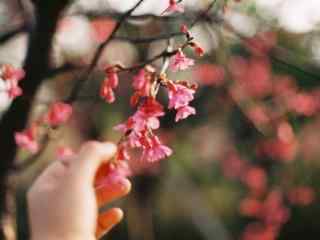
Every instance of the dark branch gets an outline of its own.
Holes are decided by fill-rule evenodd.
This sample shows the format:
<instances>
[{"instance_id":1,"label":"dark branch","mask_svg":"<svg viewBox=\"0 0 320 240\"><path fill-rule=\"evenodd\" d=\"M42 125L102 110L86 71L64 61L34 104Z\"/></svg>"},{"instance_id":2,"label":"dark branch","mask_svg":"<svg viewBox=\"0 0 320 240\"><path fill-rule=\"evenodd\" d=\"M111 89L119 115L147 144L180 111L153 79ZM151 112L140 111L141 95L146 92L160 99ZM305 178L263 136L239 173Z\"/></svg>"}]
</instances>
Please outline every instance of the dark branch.
<instances>
[{"instance_id":1,"label":"dark branch","mask_svg":"<svg viewBox=\"0 0 320 240\"><path fill-rule=\"evenodd\" d=\"M9 40L16 36L17 35L21 33L29 31L28 30L28 29L27 25L20 25L22 26L18 26L13 29L10 30L4 33L1 33L0 36L0 44L4 43Z\"/></svg>"},{"instance_id":2,"label":"dark branch","mask_svg":"<svg viewBox=\"0 0 320 240\"><path fill-rule=\"evenodd\" d=\"M32 101L39 86L40 86L49 68L49 57L52 44L52 40L60 13L67 5L68 1L36 1L36 5L35 18L36 22L33 26L32 32L30 36L29 46L24 66L26 73L25 79L22 81L21 86L24 92L24 95L29 97L31 101L26 101L22 98L17 98L12 104L10 108L3 116L0 123L0 148L5 150L2 154L0 169L0 217L2 217L6 207L5 202L8 176L13 168L16 151L16 146L14 138L14 133L25 128L30 110L32 105ZM2 230L0 233L0 239L4 239L4 234Z\"/></svg>"}]
</instances>

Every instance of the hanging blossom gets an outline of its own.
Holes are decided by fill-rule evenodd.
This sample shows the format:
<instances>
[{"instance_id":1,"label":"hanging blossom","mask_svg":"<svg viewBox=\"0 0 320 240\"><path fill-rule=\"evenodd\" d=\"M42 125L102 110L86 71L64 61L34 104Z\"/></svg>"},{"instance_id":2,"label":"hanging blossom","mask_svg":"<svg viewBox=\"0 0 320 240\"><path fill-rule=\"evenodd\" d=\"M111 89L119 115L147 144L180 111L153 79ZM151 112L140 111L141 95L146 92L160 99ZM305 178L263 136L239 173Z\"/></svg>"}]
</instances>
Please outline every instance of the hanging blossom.
<instances>
[{"instance_id":1,"label":"hanging blossom","mask_svg":"<svg viewBox=\"0 0 320 240\"><path fill-rule=\"evenodd\" d=\"M185 36L189 41L188 46L192 48L194 52L197 56L201 57L203 56L205 52L203 48L197 43L193 41L193 37L192 37L191 33L188 28L185 24L182 24L180 27L180 32L185 34Z\"/></svg>"},{"instance_id":2,"label":"hanging blossom","mask_svg":"<svg viewBox=\"0 0 320 240\"><path fill-rule=\"evenodd\" d=\"M183 13L184 11L184 10L183 6L178 3L182 1L177 2L179 1L175 0L169 0L169 6L160 14L162 15L166 13L172 13L176 12Z\"/></svg>"},{"instance_id":3,"label":"hanging blossom","mask_svg":"<svg viewBox=\"0 0 320 240\"><path fill-rule=\"evenodd\" d=\"M189 104L194 98L195 91L194 86L190 87L177 83L168 82L168 91L169 103L168 108L177 110L177 115L176 113L175 121L177 122L186 118L190 116L191 115L195 115L196 111L193 107L189 106Z\"/></svg>"},{"instance_id":4,"label":"hanging blossom","mask_svg":"<svg viewBox=\"0 0 320 240\"><path fill-rule=\"evenodd\" d=\"M149 96L150 90L150 78L148 73L145 69L141 69L136 76L134 76L132 84L133 89L135 90L140 97Z\"/></svg>"},{"instance_id":5,"label":"hanging blossom","mask_svg":"<svg viewBox=\"0 0 320 240\"><path fill-rule=\"evenodd\" d=\"M172 154L172 150L168 147L164 145L160 142L159 138L153 135L152 130L158 129L160 125L159 119L158 118L164 115L164 108L157 100L152 97L146 97L138 108L136 112L128 119L126 123L120 124L114 128L120 131L126 135L126 140L122 144L123 147L132 148L142 148L143 152L141 158L144 161L150 162L154 162L169 156ZM129 157L127 153L120 155L127 160Z\"/></svg>"},{"instance_id":6,"label":"hanging blossom","mask_svg":"<svg viewBox=\"0 0 320 240\"><path fill-rule=\"evenodd\" d=\"M154 71L153 68L149 67L146 67L146 69L141 69L136 76L133 77L132 86L135 91L133 95L131 96L130 101L131 106L136 106L138 103L141 97L146 97L150 95L151 85L150 80L150 73L151 75Z\"/></svg>"},{"instance_id":7,"label":"hanging blossom","mask_svg":"<svg viewBox=\"0 0 320 240\"><path fill-rule=\"evenodd\" d=\"M37 128L34 124L32 127L21 132L16 132L14 138L15 136L15 141L17 145L21 148L30 152L34 154L38 152L39 148L39 145L36 140L36 134Z\"/></svg>"},{"instance_id":8,"label":"hanging blossom","mask_svg":"<svg viewBox=\"0 0 320 240\"><path fill-rule=\"evenodd\" d=\"M167 78L165 73L157 74L155 70L150 66L146 66L137 73L133 78L132 85L134 93L130 100L132 106L138 106L136 112L129 117L127 121L116 126L115 129L123 133L123 137L120 142L121 149L125 149L126 154L122 154L128 161L130 149L135 148L141 149L141 156L140 158L142 162L156 162L173 154L172 150L161 142L159 137L154 133L160 126L159 118L165 115L164 107L156 100L157 93L160 87L166 88L168 92L168 96L169 100L168 109L173 109L177 111L175 119L176 122L186 118L192 115L196 114L196 110L189 105L194 98L196 86L183 81L175 82ZM195 48L198 46L192 40L191 34L184 24L180 30L186 35L187 43L181 46L170 59L169 65L173 71L184 70L194 64L194 60L186 57L182 50L188 46Z\"/></svg>"},{"instance_id":9,"label":"hanging blossom","mask_svg":"<svg viewBox=\"0 0 320 240\"><path fill-rule=\"evenodd\" d=\"M15 132L15 141L18 146L23 149L28 151L34 155L39 149L39 144L37 141L38 130L41 125L48 125L53 128L65 123L69 120L72 114L73 110L71 105L61 102L57 102L52 104L49 108L48 112L42 116L32 124L31 128L25 130L21 132ZM63 152L58 153L58 158L62 157L64 154Z\"/></svg>"},{"instance_id":10,"label":"hanging blossom","mask_svg":"<svg viewBox=\"0 0 320 240\"><path fill-rule=\"evenodd\" d=\"M196 43L195 42L191 42L190 45L190 47L192 47L194 51L197 56L201 57L203 56L205 52L203 48Z\"/></svg>"},{"instance_id":11,"label":"hanging blossom","mask_svg":"<svg viewBox=\"0 0 320 240\"><path fill-rule=\"evenodd\" d=\"M142 157L141 157L143 161L150 162L155 162L167 157L171 155L172 154L172 150L168 147L162 144L157 136L153 136L149 138L142 138L142 142L143 150Z\"/></svg>"},{"instance_id":12,"label":"hanging blossom","mask_svg":"<svg viewBox=\"0 0 320 240\"><path fill-rule=\"evenodd\" d=\"M4 89L7 93L10 98L10 99L14 99L19 96L21 96L23 92L21 88L19 86L19 82L24 78L25 74L24 70L19 68L16 68L10 65L3 65L0 69L0 79L4 79L5 85Z\"/></svg>"},{"instance_id":13,"label":"hanging blossom","mask_svg":"<svg viewBox=\"0 0 320 240\"><path fill-rule=\"evenodd\" d=\"M52 105L47 113L44 117L44 122L52 126L57 126L61 124L66 123L70 118L72 114L72 106L68 104L61 102L57 102L53 104Z\"/></svg>"},{"instance_id":14,"label":"hanging blossom","mask_svg":"<svg viewBox=\"0 0 320 240\"><path fill-rule=\"evenodd\" d=\"M185 70L189 68L189 67L194 65L194 60L186 57L182 50L180 48L177 53L171 58L170 67L172 71L176 72L180 70Z\"/></svg>"},{"instance_id":15,"label":"hanging blossom","mask_svg":"<svg viewBox=\"0 0 320 240\"><path fill-rule=\"evenodd\" d=\"M103 81L100 90L100 95L105 101L109 103L113 103L115 100L114 88L115 89L116 89L119 83L119 81L116 67L112 68L108 68L105 70L106 74L106 78Z\"/></svg>"}]
</instances>

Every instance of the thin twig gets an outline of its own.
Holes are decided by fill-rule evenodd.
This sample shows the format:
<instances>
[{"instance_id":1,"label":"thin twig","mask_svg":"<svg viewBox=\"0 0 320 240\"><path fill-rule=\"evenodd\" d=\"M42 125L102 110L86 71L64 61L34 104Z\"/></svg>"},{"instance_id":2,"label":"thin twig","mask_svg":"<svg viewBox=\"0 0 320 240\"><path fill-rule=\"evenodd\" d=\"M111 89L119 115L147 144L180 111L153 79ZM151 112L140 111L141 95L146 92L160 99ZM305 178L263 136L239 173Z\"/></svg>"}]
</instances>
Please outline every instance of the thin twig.
<instances>
[{"instance_id":1,"label":"thin twig","mask_svg":"<svg viewBox=\"0 0 320 240\"><path fill-rule=\"evenodd\" d=\"M14 28L7 31L8 32L2 33L0 35L0 44L4 43L11 39L17 35L21 33L29 31L28 30L28 29L27 25L23 24L24 25L17 26Z\"/></svg>"},{"instance_id":2,"label":"thin twig","mask_svg":"<svg viewBox=\"0 0 320 240\"><path fill-rule=\"evenodd\" d=\"M197 16L197 18L190 24L190 28L191 28L197 24L201 19L202 18L208 15L209 11L213 8L216 2L216 0L214 0L208 5L207 9Z\"/></svg>"},{"instance_id":3,"label":"thin twig","mask_svg":"<svg viewBox=\"0 0 320 240\"><path fill-rule=\"evenodd\" d=\"M160 34L153 37L138 38L124 37L122 36L116 37L113 39L128 41L135 44L140 44L151 43L155 41L164 40L165 40L169 39L173 37L184 36L185 34L181 32L172 32L174 33Z\"/></svg>"},{"instance_id":4,"label":"thin twig","mask_svg":"<svg viewBox=\"0 0 320 240\"><path fill-rule=\"evenodd\" d=\"M144 2L144 0L140 0L137 4L130 9L121 17L108 39L101 43L96 52L91 63L88 68L85 72L83 76L76 82L74 87L71 92L70 97L67 98L66 102L73 103L71 102L75 101L83 85L87 80L89 76L93 71L97 64L105 48L110 42L114 37L122 25L129 16Z\"/></svg>"}]
</instances>

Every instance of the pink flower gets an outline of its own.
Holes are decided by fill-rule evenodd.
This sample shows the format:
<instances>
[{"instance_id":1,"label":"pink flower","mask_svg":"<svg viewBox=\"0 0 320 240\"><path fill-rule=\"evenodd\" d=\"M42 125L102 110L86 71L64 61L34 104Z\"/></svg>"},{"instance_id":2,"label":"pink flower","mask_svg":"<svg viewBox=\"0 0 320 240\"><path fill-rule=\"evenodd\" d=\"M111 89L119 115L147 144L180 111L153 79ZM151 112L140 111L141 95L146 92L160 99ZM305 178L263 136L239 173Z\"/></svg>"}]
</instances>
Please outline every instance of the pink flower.
<instances>
[{"instance_id":1,"label":"pink flower","mask_svg":"<svg viewBox=\"0 0 320 240\"><path fill-rule=\"evenodd\" d=\"M117 73L118 72L113 71L109 71L105 74L107 75L106 77L106 81L107 81L109 86L114 89L115 88L117 87L119 83L119 79Z\"/></svg>"},{"instance_id":2,"label":"pink flower","mask_svg":"<svg viewBox=\"0 0 320 240\"><path fill-rule=\"evenodd\" d=\"M14 99L15 98L22 95L22 90L18 85L18 81L14 79L9 79L11 80L7 80L8 86L7 92L10 98Z\"/></svg>"},{"instance_id":3,"label":"pink flower","mask_svg":"<svg viewBox=\"0 0 320 240\"><path fill-rule=\"evenodd\" d=\"M109 86L107 81L105 79L100 89L100 95L103 99L109 103L113 103L115 101L115 97L113 89Z\"/></svg>"},{"instance_id":4,"label":"pink flower","mask_svg":"<svg viewBox=\"0 0 320 240\"><path fill-rule=\"evenodd\" d=\"M18 146L34 154L38 152L39 148L39 146L35 139L35 130L33 127L22 132L16 132L15 135L15 141Z\"/></svg>"},{"instance_id":5,"label":"pink flower","mask_svg":"<svg viewBox=\"0 0 320 240\"><path fill-rule=\"evenodd\" d=\"M106 77L102 83L100 89L100 95L103 99L109 103L113 103L115 101L115 97L113 89L114 89L118 86L119 82L118 76L117 72L111 69L112 70L108 69L106 71Z\"/></svg>"},{"instance_id":6,"label":"pink flower","mask_svg":"<svg viewBox=\"0 0 320 240\"><path fill-rule=\"evenodd\" d=\"M196 54L200 57L202 57L205 53L204 49L201 47L197 45L197 46L194 47L194 50Z\"/></svg>"},{"instance_id":7,"label":"pink flower","mask_svg":"<svg viewBox=\"0 0 320 240\"><path fill-rule=\"evenodd\" d=\"M251 166L253 167L248 168L246 172L243 176L243 181L252 192L255 193L259 194L265 191L267 184L267 178L265 170L263 168L259 167Z\"/></svg>"},{"instance_id":8,"label":"pink flower","mask_svg":"<svg viewBox=\"0 0 320 240\"><path fill-rule=\"evenodd\" d=\"M272 240L277 239L278 232L277 231L275 228L275 227L264 224L258 222L255 222L248 224L245 229L245 230L240 239L245 240Z\"/></svg>"},{"instance_id":9,"label":"pink flower","mask_svg":"<svg viewBox=\"0 0 320 240\"><path fill-rule=\"evenodd\" d=\"M117 161L120 161L129 160L130 158L129 154L125 146L120 146L118 149L117 154L117 158L116 156Z\"/></svg>"},{"instance_id":10,"label":"pink flower","mask_svg":"<svg viewBox=\"0 0 320 240\"><path fill-rule=\"evenodd\" d=\"M222 162L222 169L224 174L227 178L236 179L240 177L245 171L247 167L247 164L245 160L241 159L238 153L236 152L230 152L227 156Z\"/></svg>"},{"instance_id":11,"label":"pink flower","mask_svg":"<svg viewBox=\"0 0 320 240\"><path fill-rule=\"evenodd\" d=\"M192 107L188 106L184 106L180 108L179 108L176 115L175 120L175 122L177 122L181 120L185 119L191 115L195 115L196 114L196 110Z\"/></svg>"},{"instance_id":12,"label":"pink flower","mask_svg":"<svg viewBox=\"0 0 320 240\"><path fill-rule=\"evenodd\" d=\"M135 90L142 90L146 84L148 80L147 79L145 75L145 70L143 69L141 69L136 76L133 77L133 81L132 85Z\"/></svg>"},{"instance_id":13,"label":"pink flower","mask_svg":"<svg viewBox=\"0 0 320 240\"><path fill-rule=\"evenodd\" d=\"M297 186L289 191L288 194L288 199L290 202L290 203L298 205L305 206L309 205L315 201L315 192L311 187L307 186Z\"/></svg>"},{"instance_id":14,"label":"pink flower","mask_svg":"<svg viewBox=\"0 0 320 240\"><path fill-rule=\"evenodd\" d=\"M195 78L199 79L200 82L205 85L214 86L220 86L224 83L225 79L225 72L224 67L220 66L221 65L209 64L201 64L196 67L194 71Z\"/></svg>"},{"instance_id":15,"label":"pink flower","mask_svg":"<svg viewBox=\"0 0 320 240\"><path fill-rule=\"evenodd\" d=\"M140 139L141 135L141 133L135 130L133 127L134 122L131 116L131 118L128 119L127 123L122 123L115 126L114 129L121 132L125 135L127 136L126 145L131 148L140 147L141 147Z\"/></svg>"},{"instance_id":16,"label":"pink flower","mask_svg":"<svg viewBox=\"0 0 320 240\"><path fill-rule=\"evenodd\" d=\"M259 215L263 206L263 205L258 199L251 197L247 197L241 201L239 210L242 215L246 216L255 217Z\"/></svg>"},{"instance_id":17,"label":"pink flower","mask_svg":"<svg viewBox=\"0 0 320 240\"><path fill-rule=\"evenodd\" d=\"M126 123L122 123L114 127L114 129L121 132L125 134L129 132L131 130L137 133L149 129L157 129L161 126L157 117L150 117L144 113L140 111L137 111L134 115L130 117Z\"/></svg>"},{"instance_id":18,"label":"pink flower","mask_svg":"<svg viewBox=\"0 0 320 240\"><path fill-rule=\"evenodd\" d=\"M96 187L95 186L96 190L107 185L112 185L118 183L122 181L127 177L131 175L131 171L127 162L123 161L118 161L115 163L110 163L107 165L103 167L104 172L102 173L98 172L98 175L95 183Z\"/></svg>"},{"instance_id":19,"label":"pink flower","mask_svg":"<svg viewBox=\"0 0 320 240\"><path fill-rule=\"evenodd\" d=\"M0 73L1 71L1 78L3 78L6 82L6 86L7 86L6 90L10 98L14 99L15 98L22 95L22 90L18 85L19 81L24 78L25 74L25 73L23 70L23 69L14 68L13 66L9 65L5 65L1 68Z\"/></svg>"},{"instance_id":20,"label":"pink flower","mask_svg":"<svg viewBox=\"0 0 320 240\"><path fill-rule=\"evenodd\" d=\"M267 224L277 226L277 225L281 225L287 222L290 216L290 210L284 206L283 193L278 190L274 190L270 192L269 192L263 204L263 208L261 212L261 216L260 216L264 221Z\"/></svg>"},{"instance_id":21,"label":"pink flower","mask_svg":"<svg viewBox=\"0 0 320 240\"><path fill-rule=\"evenodd\" d=\"M146 75L146 71L143 69L141 69L136 76L134 76L132 85L133 87L136 91L134 95L132 96L130 101L132 106L135 106L138 102L140 98L141 97L145 97L150 95L150 82Z\"/></svg>"},{"instance_id":22,"label":"pink flower","mask_svg":"<svg viewBox=\"0 0 320 240\"><path fill-rule=\"evenodd\" d=\"M163 106L153 98L149 97L141 104L141 105L138 109L138 110L133 116L129 118L126 124L126 126L119 126L121 131L121 129L126 131L131 130L136 131L134 132L138 133L145 130L151 129L155 129L159 128L160 124L158 118L164 115Z\"/></svg>"},{"instance_id":23,"label":"pink flower","mask_svg":"<svg viewBox=\"0 0 320 240\"><path fill-rule=\"evenodd\" d=\"M46 116L45 117L45 122L50 125L56 126L67 122L70 118L73 110L71 105L63 103L64 102L55 102L50 108Z\"/></svg>"},{"instance_id":24,"label":"pink flower","mask_svg":"<svg viewBox=\"0 0 320 240\"><path fill-rule=\"evenodd\" d=\"M148 117L160 117L164 115L164 112L163 107L157 100L152 97L148 97L141 105L137 110L144 114Z\"/></svg>"},{"instance_id":25,"label":"pink flower","mask_svg":"<svg viewBox=\"0 0 320 240\"><path fill-rule=\"evenodd\" d=\"M187 87L180 84L173 84L169 86L168 91L169 103L168 108L170 109L175 108L173 109L178 109L189 104L189 102L193 100L194 98L194 96L195 90L188 88Z\"/></svg>"},{"instance_id":26,"label":"pink flower","mask_svg":"<svg viewBox=\"0 0 320 240\"><path fill-rule=\"evenodd\" d=\"M132 118L133 122L131 128L136 132L140 132L144 130L151 129L158 129L160 125L160 123L157 117L150 117L144 113L140 111L137 111Z\"/></svg>"},{"instance_id":27,"label":"pink flower","mask_svg":"<svg viewBox=\"0 0 320 240\"><path fill-rule=\"evenodd\" d=\"M184 24L183 23L180 27L180 31L183 33L187 34L189 32L188 27Z\"/></svg>"},{"instance_id":28,"label":"pink flower","mask_svg":"<svg viewBox=\"0 0 320 240\"><path fill-rule=\"evenodd\" d=\"M25 73L23 69L15 68L13 66L9 65L4 65L1 70L2 70L2 78L5 80L14 80L19 81L25 77Z\"/></svg>"},{"instance_id":29,"label":"pink flower","mask_svg":"<svg viewBox=\"0 0 320 240\"><path fill-rule=\"evenodd\" d=\"M310 94L304 93L299 93L294 96L287 101L289 102L288 104L290 109L292 109L299 114L301 114L307 116L311 116L315 114L317 110L317 107L316 98Z\"/></svg>"},{"instance_id":30,"label":"pink flower","mask_svg":"<svg viewBox=\"0 0 320 240\"><path fill-rule=\"evenodd\" d=\"M150 138L144 138L143 145L144 150L143 151L141 159L144 161L151 162L156 162L171 155L172 154L172 150L168 147L162 144L157 136L153 136Z\"/></svg>"},{"instance_id":31,"label":"pink flower","mask_svg":"<svg viewBox=\"0 0 320 240\"><path fill-rule=\"evenodd\" d=\"M162 15L167 12L170 13L176 12L180 12L180 13L184 12L184 8L180 5L179 6L176 0L169 0L169 4L168 8L163 11L161 15Z\"/></svg>"},{"instance_id":32,"label":"pink flower","mask_svg":"<svg viewBox=\"0 0 320 240\"><path fill-rule=\"evenodd\" d=\"M182 51L180 50L179 49L178 53L171 58L170 67L174 72L181 70L185 70L189 68L190 66L194 65L194 60L186 57Z\"/></svg>"}]
</instances>

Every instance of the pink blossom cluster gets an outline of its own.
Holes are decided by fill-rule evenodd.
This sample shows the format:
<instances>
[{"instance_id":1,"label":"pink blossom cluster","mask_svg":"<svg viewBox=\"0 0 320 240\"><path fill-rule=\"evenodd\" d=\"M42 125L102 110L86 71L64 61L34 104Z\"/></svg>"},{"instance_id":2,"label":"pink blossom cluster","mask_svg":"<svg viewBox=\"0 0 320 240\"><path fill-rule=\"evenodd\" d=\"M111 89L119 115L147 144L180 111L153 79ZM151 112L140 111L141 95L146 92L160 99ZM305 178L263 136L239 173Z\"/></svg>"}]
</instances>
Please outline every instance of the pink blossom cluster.
<instances>
[{"instance_id":1,"label":"pink blossom cluster","mask_svg":"<svg viewBox=\"0 0 320 240\"><path fill-rule=\"evenodd\" d=\"M153 73L144 69L139 71L137 75L133 77L132 87L135 91L131 99L131 103L133 106L138 105L137 111L124 123L117 125L115 129L122 132L125 137L119 144L120 149L126 153L120 155L124 158L129 159L129 155L127 151L132 148L138 148L142 149L141 160L148 162L155 162L171 155L172 151L170 148L162 144L158 136L154 135L154 130L157 130L160 126L159 118L164 116L165 113L163 105L157 101L153 95L156 90L152 87L155 84L151 82L154 78L152 77ZM174 109L177 111L175 120L179 121L188 117L196 113L195 109L188 104L194 99L195 90L193 86L188 86L188 84L184 82L174 82L166 78L162 78L157 81L167 89L169 101L168 109Z\"/></svg>"},{"instance_id":2,"label":"pink blossom cluster","mask_svg":"<svg viewBox=\"0 0 320 240\"><path fill-rule=\"evenodd\" d=\"M222 162L222 169L226 177L235 180L239 180L247 189L247 194L241 201L239 207L240 214L251 219L252 220L246 227L242 235L241 239L246 240L256 240L265 239L272 240L277 239L282 226L290 219L290 204L295 205L305 206L309 205L315 201L315 192L311 187L305 186L295 186L289 189L284 188L280 185L271 185L268 180L268 172L262 167L254 165L243 159L239 155L235 150L226 155Z\"/></svg>"},{"instance_id":3,"label":"pink blossom cluster","mask_svg":"<svg viewBox=\"0 0 320 240\"><path fill-rule=\"evenodd\" d=\"M72 106L68 104L60 102L56 102L51 105L47 113L36 121L33 122L30 128L26 129L21 132L15 132L15 138L16 144L21 148L30 152L34 154L34 153L38 152L40 147L38 142L39 128L44 125L54 128L58 126L67 122L70 118L72 114Z\"/></svg>"},{"instance_id":4,"label":"pink blossom cluster","mask_svg":"<svg viewBox=\"0 0 320 240\"><path fill-rule=\"evenodd\" d=\"M196 110L190 104L194 97L196 86L184 81L173 81L167 78L165 73L158 74L153 67L147 65L139 70L132 80L132 88L134 92L130 99L130 105L137 108L136 112L129 117L127 121L116 126L115 129L121 132L123 135L118 145L118 153L117 160L130 160L130 153L132 149L141 149L141 154L140 159L144 162L156 162L171 155L172 151L169 147L163 144L159 137L155 134L155 130L159 129L160 125L160 118L165 115L165 108L157 99L157 95L160 87L165 88L167 92L169 101L167 109L176 111L175 122L188 118L191 115L196 114ZM187 42L171 54L171 58L169 62L170 69L174 71L185 70L194 64L194 60L186 57L182 50L187 46L192 47L197 53L202 55L203 51L197 44L192 41L192 38L186 26L182 26L181 31L186 34ZM101 86L100 91L100 95L106 102L111 103L115 101L114 90L119 84L118 74L125 68L118 65L105 68L106 77Z\"/></svg>"},{"instance_id":5,"label":"pink blossom cluster","mask_svg":"<svg viewBox=\"0 0 320 240\"><path fill-rule=\"evenodd\" d=\"M256 130L258 137L251 144L248 156L241 155L235 150L228 154L220 163L225 176L241 183L246 188L246 196L240 201L239 212L250 220L243 233L241 239L246 240L259 240L263 239L272 240L277 238L282 227L290 218L290 205L308 206L316 200L315 192L310 186L296 184L294 176L285 171L288 164L295 160L302 153L312 157L318 157L319 152L315 143L319 138L314 129L319 127L319 122L310 124L308 133L295 129L290 119L313 117L318 120L320 94L318 89L309 90L301 88L293 77L272 73L272 65L268 55L276 43L276 35L270 32L266 32L246 41L245 46L249 52L249 56L245 57L239 56L232 56L227 66L223 69L217 64L206 65L197 67L194 73L203 84L217 88L223 88L226 93L221 95L226 106L234 106L241 111L246 119L246 123ZM275 171L279 167L283 173Z\"/></svg>"},{"instance_id":6,"label":"pink blossom cluster","mask_svg":"<svg viewBox=\"0 0 320 240\"><path fill-rule=\"evenodd\" d=\"M20 68L16 68L10 65L3 65L0 69L0 79L4 80L5 84L5 90L10 98L13 99L21 95L22 95L22 90L19 86L19 81L23 79L25 75L25 74L24 70Z\"/></svg>"},{"instance_id":7,"label":"pink blossom cluster","mask_svg":"<svg viewBox=\"0 0 320 240\"><path fill-rule=\"evenodd\" d=\"M106 77L103 81L102 85L100 89L100 96L104 99L109 103L111 103L115 101L115 97L114 90L118 86L119 82L118 76L115 68L110 68L106 70Z\"/></svg>"}]
</instances>

